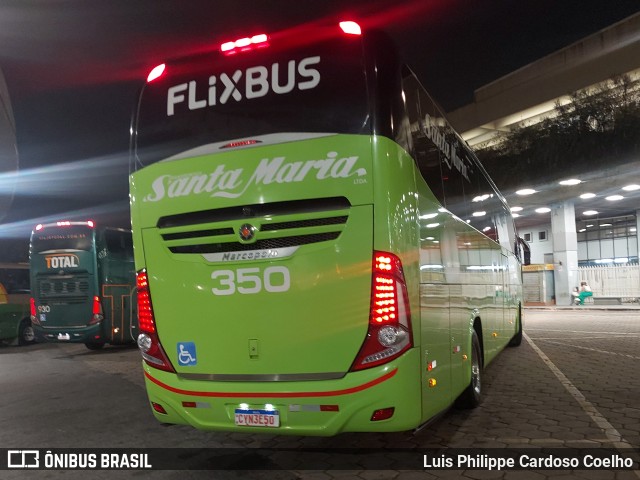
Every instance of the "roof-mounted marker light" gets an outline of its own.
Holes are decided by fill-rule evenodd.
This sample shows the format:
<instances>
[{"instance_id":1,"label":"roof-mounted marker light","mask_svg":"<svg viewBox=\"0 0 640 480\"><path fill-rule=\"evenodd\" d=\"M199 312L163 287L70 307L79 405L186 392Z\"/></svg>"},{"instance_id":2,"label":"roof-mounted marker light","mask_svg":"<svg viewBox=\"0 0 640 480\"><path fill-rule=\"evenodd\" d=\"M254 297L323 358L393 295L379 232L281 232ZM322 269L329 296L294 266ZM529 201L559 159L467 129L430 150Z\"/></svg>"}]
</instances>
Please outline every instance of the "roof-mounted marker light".
<instances>
[{"instance_id":1,"label":"roof-mounted marker light","mask_svg":"<svg viewBox=\"0 0 640 480\"><path fill-rule=\"evenodd\" d=\"M240 52L251 50L255 48L260 48L268 46L268 36L265 34L259 34L251 37L245 37L232 41L222 43L220 47L221 52L226 55L231 55Z\"/></svg>"},{"instance_id":2,"label":"roof-mounted marker light","mask_svg":"<svg viewBox=\"0 0 640 480\"><path fill-rule=\"evenodd\" d=\"M37 226L36 224L35 230L38 231L43 229L44 228L43 224L38 224Z\"/></svg>"},{"instance_id":3,"label":"roof-mounted marker light","mask_svg":"<svg viewBox=\"0 0 640 480\"><path fill-rule=\"evenodd\" d=\"M164 73L166 66L164 63L153 68L148 75L147 79L147 83L148 83L158 78Z\"/></svg>"},{"instance_id":4,"label":"roof-mounted marker light","mask_svg":"<svg viewBox=\"0 0 640 480\"><path fill-rule=\"evenodd\" d=\"M259 140L243 140L241 141L237 141L228 143L220 147L220 149L233 148L254 145L259 143L263 143Z\"/></svg>"},{"instance_id":5,"label":"roof-mounted marker light","mask_svg":"<svg viewBox=\"0 0 640 480\"><path fill-rule=\"evenodd\" d=\"M340 28L342 29L344 33L352 35L361 35L361 27L356 22L350 21L343 21L339 23Z\"/></svg>"}]
</instances>

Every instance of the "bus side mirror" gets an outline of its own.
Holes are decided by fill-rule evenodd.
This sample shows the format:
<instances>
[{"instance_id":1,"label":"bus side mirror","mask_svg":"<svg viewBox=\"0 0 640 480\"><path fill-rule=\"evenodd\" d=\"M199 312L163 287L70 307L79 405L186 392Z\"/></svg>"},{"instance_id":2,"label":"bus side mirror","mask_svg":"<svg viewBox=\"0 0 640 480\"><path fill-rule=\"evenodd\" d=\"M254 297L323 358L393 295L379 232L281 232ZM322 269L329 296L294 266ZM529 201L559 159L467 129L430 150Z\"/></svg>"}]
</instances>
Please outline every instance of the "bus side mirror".
<instances>
[{"instance_id":1,"label":"bus side mirror","mask_svg":"<svg viewBox=\"0 0 640 480\"><path fill-rule=\"evenodd\" d=\"M530 248L528 244L522 237L518 236L517 239L518 247L522 255L522 261L523 265L531 265L531 252Z\"/></svg>"}]
</instances>

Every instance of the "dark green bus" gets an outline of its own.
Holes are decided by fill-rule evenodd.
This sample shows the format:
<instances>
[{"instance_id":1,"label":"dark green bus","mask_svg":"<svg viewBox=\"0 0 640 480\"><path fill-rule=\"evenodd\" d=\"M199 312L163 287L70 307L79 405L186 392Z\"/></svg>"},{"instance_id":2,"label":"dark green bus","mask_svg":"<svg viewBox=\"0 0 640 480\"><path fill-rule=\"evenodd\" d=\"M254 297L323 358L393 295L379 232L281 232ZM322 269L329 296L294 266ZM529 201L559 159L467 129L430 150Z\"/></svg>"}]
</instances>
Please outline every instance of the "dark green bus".
<instances>
[{"instance_id":1,"label":"dark green bus","mask_svg":"<svg viewBox=\"0 0 640 480\"><path fill-rule=\"evenodd\" d=\"M134 342L137 337L137 315L131 299L135 289L135 278L131 232L123 229L105 227L97 228L93 221L80 222L60 221L60 222L37 225L31 235L30 250L30 271L32 294L30 309L33 326L38 339L50 342L83 343L91 350L101 349L105 344L122 344Z\"/></svg>"}]
</instances>

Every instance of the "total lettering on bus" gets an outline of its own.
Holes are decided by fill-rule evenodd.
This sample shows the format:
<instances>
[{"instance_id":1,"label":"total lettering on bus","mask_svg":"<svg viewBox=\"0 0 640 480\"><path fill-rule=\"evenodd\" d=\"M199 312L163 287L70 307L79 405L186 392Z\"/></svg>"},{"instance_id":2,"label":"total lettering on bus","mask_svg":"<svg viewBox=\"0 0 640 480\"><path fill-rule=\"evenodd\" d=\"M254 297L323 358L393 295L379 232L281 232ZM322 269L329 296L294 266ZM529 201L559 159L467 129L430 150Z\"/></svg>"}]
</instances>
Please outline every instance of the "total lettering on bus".
<instances>
[{"instance_id":1,"label":"total lettering on bus","mask_svg":"<svg viewBox=\"0 0 640 480\"><path fill-rule=\"evenodd\" d=\"M80 222L61 221L36 225L31 235L30 248L30 272L32 293L31 304L31 320L36 336L43 341L84 343L88 348L94 350L102 348L106 344L124 344L134 342L138 334L137 325L136 302L132 301L136 286L131 232L123 229L96 226L93 221Z\"/></svg>"},{"instance_id":2,"label":"total lettering on bus","mask_svg":"<svg viewBox=\"0 0 640 480\"><path fill-rule=\"evenodd\" d=\"M362 30L353 22L307 28L303 37L296 37L299 28L273 35L262 34L222 43L203 54L162 64L152 70L140 94L132 122L130 193L140 329L138 344L142 354L147 392L154 415L162 423L191 425L198 429L330 436L342 432L399 431L416 428L455 403L471 408L481 402L483 369L506 346L522 342L522 249L509 208L478 160L452 128L383 32Z\"/></svg>"}]
</instances>

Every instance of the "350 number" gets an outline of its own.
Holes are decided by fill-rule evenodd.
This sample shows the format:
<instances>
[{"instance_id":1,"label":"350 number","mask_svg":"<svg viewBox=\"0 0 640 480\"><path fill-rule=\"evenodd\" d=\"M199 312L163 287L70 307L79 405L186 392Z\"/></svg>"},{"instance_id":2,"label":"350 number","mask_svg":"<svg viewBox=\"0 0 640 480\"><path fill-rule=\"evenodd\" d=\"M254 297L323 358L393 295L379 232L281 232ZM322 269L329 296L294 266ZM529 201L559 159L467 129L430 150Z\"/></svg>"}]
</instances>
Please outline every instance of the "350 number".
<instances>
[{"instance_id":1,"label":"350 number","mask_svg":"<svg viewBox=\"0 0 640 480\"><path fill-rule=\"evenodd\" d=\"M264 269L262 272L260 268L244 268L235 270L219 270L212 272L211 278L218 282L218 287L212 289L213 294L218 295L231 295L235 293L246 294L255 294L264 290L270 293L276 293L288 291L290 288L290 274L288 268L281 266L272 266Z\"/></svg>"}]
</instances>

